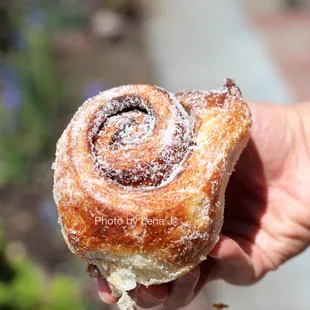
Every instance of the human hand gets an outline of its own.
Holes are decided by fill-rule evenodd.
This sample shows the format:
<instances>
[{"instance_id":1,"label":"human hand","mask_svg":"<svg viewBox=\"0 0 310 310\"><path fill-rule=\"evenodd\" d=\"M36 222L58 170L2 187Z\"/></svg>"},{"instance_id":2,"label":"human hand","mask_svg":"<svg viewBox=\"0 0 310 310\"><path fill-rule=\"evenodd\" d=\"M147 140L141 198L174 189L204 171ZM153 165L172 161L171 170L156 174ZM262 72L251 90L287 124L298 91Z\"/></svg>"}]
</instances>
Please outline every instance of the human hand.
<instances>
[{"instance_id":1,"label":"human hand","mask_svg":"<svg viewBox=\"0 0 310 310\"><path fill-rule=\"evenodd\" d=\"M249 102L253 120L252 134L248 145L241 156L232 175L226 191L225 218L221 238L207 259L189 273L170 283L147 287L139 286L131 293L142 307L152 307L163 303L167 306L173 308L183 307L194 298L206 282L216 279L222 279L230 283L238 285L249 285L258 281L269 271L277 269L284 262L303 251L310 244L310 128L306 128L306 123L310 125L310 104L291 105L286 107L269 104ZM98 278L100 297L107 303L114 303L118 300L112 296L107 283L103 278Z\"/></svg>"}]
</instances>

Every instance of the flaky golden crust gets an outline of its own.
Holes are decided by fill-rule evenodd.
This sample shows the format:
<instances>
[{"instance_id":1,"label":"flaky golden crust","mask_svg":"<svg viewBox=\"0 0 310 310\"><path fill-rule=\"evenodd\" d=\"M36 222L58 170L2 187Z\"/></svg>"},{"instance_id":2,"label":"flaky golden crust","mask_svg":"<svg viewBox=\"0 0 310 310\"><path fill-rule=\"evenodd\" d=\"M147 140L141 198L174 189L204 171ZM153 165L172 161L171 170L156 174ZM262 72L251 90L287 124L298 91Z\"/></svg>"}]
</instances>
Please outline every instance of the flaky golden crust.
<instances>
[{"instance_id":1,"label":"flaky golden crust","mask_svg":"<svg viewBox=\"0 0 310 310\"><path fill-rule=\"evenodd\" d=\"M173 95L153 85L131 85L119 87L102 93L84 103L75 115L57 144L54 183L54 197L57 205L64 236L71 250L86 260L98 261L102 258L101 253L127 257L139 254L144 257L151 257L158 262L181 270L185 266L193 267L206 257L217 241L223 220L224 193L227 181L235 163L248 140L251 118L249 110L234 82L229 79L220 91L183 91Z\"/></svg>"}]
</instances>

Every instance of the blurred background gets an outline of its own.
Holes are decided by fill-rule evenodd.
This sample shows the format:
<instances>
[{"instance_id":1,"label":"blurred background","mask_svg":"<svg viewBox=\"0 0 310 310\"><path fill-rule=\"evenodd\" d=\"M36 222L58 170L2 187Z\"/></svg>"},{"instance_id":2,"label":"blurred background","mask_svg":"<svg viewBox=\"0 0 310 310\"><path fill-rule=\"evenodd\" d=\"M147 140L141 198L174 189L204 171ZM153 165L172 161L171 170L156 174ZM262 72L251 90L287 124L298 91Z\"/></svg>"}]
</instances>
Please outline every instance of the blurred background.
<instances>
[{"instance_id":1,"label":"blurred background","mask_svg":"<svg viewBox=\"0 0 310 310\"><path fill-rule=\"evenodd\" d=\"M242 90L245 98L253 101L264 100L282 104L310 100L310 0L220 0L155 0L0 0L0 310L118 309L100 302L93 282L84 271L84 265L71 254L63 241L57 221L57 212L52 196L52 165L57 140L74 113L84 100L106 89L128 83L148 82L157 84L173 92L182 88L219 88L226 77L234 78ZM247 288L237 288L218 282L207 286L187 310L211 309L212 302L225 302L233 310L251 310L271 309L276 310L309 309L310 252L306 251L254 286Z\"/></svg>"}]
</instances>

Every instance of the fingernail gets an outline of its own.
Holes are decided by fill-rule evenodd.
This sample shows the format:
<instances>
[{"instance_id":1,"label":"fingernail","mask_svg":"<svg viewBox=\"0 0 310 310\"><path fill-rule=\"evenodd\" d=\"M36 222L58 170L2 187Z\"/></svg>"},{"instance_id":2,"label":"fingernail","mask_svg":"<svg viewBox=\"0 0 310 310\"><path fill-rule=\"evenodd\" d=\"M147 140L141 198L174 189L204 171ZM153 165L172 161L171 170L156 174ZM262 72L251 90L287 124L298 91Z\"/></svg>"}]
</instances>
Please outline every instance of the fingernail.
<instances>
[{"instance_id":1,"label":"fingernail","mask_svg":"<svg viewBox=\"0 0 310 310\"><path fill-rule=\"evenodd\" d=\"M210 252L208 256L214 259L219 260L223 260L224 258L225 257L217 254L213 254L211 251L211 254Z\"/></svg>"},{"instance_id":2,"label":"fingernail","mask_svg":"<svg viewBox=\"0 0 310 310\"><path fill-rule=\"evenodd\" d=\"M99 291L99 296L102 301L108 304L113 304L117 302L117 298L107 293Z\"/></svg>"},{"instance_id":3,"label":"fingernail","mask_svg":"<svg viewBox=\"0 0 310 310\"><path fill-rule=\"evenodd\" d=\"M215 246L212 251L208 254L208 256L215 259L220 260L224 259L224 256L222 255L220 255L221 249L225 243L225 239L222 238Z\"/></svg>"},{"instance_id":4,"label":"fingernail","mask_svg":"<svg viewBox=\"0 0 310 310\"><path fill-rule=\"evenodd\" d=\"M100 299L104 302L110 304L116 303L118 299L117 297L113 296L106 279L101 276L98 278L97 279L98 287L98 291Z\"/></svg>"}]
</instances>

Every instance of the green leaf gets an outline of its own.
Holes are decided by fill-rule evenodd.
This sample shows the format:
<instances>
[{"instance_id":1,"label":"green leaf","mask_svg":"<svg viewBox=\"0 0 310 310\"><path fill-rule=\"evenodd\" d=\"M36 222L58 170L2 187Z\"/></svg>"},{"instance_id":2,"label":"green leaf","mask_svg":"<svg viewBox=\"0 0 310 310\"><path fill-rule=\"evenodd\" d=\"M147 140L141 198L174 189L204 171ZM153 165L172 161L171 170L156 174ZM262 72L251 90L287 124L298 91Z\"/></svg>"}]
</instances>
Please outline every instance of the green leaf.
<instances>
[{"instance_id":1,"label":"green leaf","mask_svg":"<svg viewBox=\"0 0 310 310\"><path fill-rule=\"evenodd\" d=\"M10 287L10 294L11 300L10 304L17 310L30 310L39 309L39 306L43 304L44 290L44 280L43 275L39 267L28 261L23 260L21 261L16 261L12 262L15 267L16 271L16 275L14 280Z\"/></svg>"}]
</instances>

